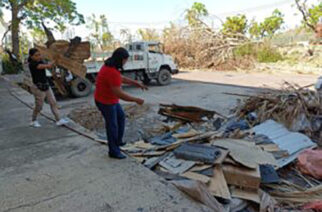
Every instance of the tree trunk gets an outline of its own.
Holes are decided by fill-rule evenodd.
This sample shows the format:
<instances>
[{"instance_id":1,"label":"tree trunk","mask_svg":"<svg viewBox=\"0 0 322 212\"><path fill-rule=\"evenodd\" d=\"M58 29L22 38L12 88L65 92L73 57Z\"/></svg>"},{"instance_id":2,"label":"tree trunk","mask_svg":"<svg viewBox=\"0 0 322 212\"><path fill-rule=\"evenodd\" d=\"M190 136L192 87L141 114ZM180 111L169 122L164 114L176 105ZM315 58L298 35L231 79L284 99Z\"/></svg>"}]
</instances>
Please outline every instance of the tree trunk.
<instances>
[{"instance_id":1,"label":"tree trunk","mask_svg":"<svg viewBox=\"0 0 322 212\"><path fill-rule=\"evenodd\" d=\"M16 5L12 5L12 24L11 28L12 44L12 51L15 55L18 59L19 57L19 27L20 21L18 17L18 6Z\"/></svg>"}]
</instances>

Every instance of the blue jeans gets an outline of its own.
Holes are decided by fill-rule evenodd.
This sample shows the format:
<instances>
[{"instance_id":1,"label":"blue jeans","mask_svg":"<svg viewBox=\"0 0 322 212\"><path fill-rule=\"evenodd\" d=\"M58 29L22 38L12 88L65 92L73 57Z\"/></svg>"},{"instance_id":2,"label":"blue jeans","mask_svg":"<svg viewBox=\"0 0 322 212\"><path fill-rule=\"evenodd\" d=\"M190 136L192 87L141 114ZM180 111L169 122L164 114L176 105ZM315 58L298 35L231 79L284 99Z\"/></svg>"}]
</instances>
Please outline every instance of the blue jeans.
<instances>
[{"instance_id":1,"label":"blue jeans","mask_svg":"<svg viewBox=\"0 0 322 212\"><path fill-rule=\"evenodd\" d=\"M125 126L125 115L123 110L120 104L119 103L110 105L104 104L101 103L96 101L96 105L104 117L107 136L108 141L109 151L112 154L118 154L120 153L120 149L119 147L122 142Z\"/></svg>"}]
</instances>

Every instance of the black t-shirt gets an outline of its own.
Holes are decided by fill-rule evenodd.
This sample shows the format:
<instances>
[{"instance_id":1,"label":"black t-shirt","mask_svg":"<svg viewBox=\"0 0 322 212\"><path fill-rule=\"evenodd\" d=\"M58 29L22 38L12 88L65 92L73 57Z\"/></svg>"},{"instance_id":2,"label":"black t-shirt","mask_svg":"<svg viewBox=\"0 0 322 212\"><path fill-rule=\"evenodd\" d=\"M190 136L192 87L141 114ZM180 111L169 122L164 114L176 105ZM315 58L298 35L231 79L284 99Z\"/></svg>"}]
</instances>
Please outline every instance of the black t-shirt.
<instances>
[{"instance_id":1,"label":"black t-shirt","mask_svg":"<svg viewBox=\"0 0 322 212\"><path fill-rule=\"evenodd\" d=\"M44 62L42 61L35 61L31 60L29 63L29 68L31 73L32 79L34 84L40 83L44 83L44 84L48 82L47 79L46 74L46 70L44 69L37 69L37 66L40 64L44 64Z\"/></svg>"}]
</instances>

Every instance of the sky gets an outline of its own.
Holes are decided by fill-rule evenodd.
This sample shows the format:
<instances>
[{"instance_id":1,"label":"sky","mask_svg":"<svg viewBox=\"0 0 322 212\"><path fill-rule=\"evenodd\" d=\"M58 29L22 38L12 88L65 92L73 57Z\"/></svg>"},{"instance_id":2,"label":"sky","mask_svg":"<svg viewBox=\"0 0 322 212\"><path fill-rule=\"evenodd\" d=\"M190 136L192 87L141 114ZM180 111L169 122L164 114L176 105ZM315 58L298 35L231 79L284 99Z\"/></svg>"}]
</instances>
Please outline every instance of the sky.
<instances>
[{"instance_id":1,"label":"sky","mask_svg":"<svg viewBox=\"0 0 322 212\"><path fill-rule=\"evenodd\" d=\"M120 31L122 29L129 29L133 34L140 28L153 28L160 30L169 24L170 21L177 23L182 23L184 19L184 13L186 9L190 8L195 1L202 2L206 7L210 15L208 22L213 24L215 28L220 26L219 18L223 20L228 16L239 14L241 13L246 15L249 20L254 18L259 21L270 15L275 8L279 9L285 16L285 21L284 28L286 29L293 28L301 22L301 15L294 15L298 13L296 9L292 4L294 4L294 0L213 0L116 0L73 0L76 4L78 11L86 17L94 14L98 16L104 13L107 17L110 29L114 36L119 37ZM71 27L72 34L80 36L84 38L88 35L88 29L84 26ZM321 2L322 0L308 0L309 4ZM9 17L7 13L6 17Z\"/></svg>"},{"instance_id":2,"label":"sky","mask_svg":"<svg viewBox=\"0 0 322 212\"><path fill-rule=\"evenodd\" d=\"M77 7L81 13L87 16L91 15L93 13L97 15L101 14L105 14L108 20L110 29L114 35L119 35L120 30L125 28L130 29L132 33L136 32L138 28L154 28L160 30L169 24L170 21L181 23L184 19L184 13L186 9L190 8L195 1L203 3L207 8L211 18L207 21L213 22L215 28L221 26L218 18L225 20L227 16L235 15L241 13L246 14L247 18L250 20L254 18L260 21L271 14L273 10L277 8L285 14L285 24L284 26L286 29L293 28L301 22L301 15L293 15L298 12L294 6L292 6L295 0L210 0L120 0L116 1L96 0L76 0ZM322 0L308 0L309 4L321 2ZM86 29L82 29L79 27L78 31L86 34Z\"/></svg>"}]
</instances>

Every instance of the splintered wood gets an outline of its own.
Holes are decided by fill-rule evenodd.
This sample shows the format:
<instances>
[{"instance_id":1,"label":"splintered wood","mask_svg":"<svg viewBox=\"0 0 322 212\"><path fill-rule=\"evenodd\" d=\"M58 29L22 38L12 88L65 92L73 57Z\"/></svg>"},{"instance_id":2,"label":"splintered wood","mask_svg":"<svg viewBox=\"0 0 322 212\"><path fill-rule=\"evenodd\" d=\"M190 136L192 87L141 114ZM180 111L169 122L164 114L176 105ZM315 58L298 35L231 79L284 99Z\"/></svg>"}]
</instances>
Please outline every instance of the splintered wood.
<instances>
[{"instance_id":1,"label":"splintered wood","mask_svg":"<svg viewBox=\"0 0 322 212\"><path fill-rule=\"evenodd\" d=\"M214 174L210 181L208 188L211 194L217 197L220 197L226 199L231 199L231 197L229 189L224 175L223 172L221 165L216 165L214 169Z\"/></svg>"}]
</instances>

